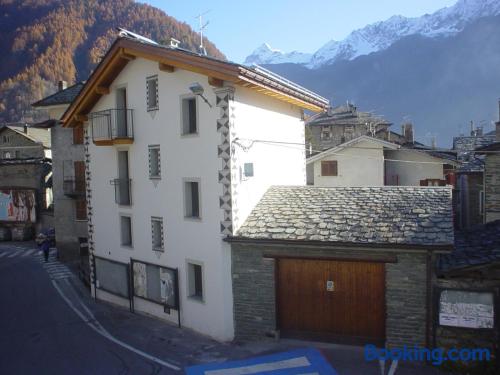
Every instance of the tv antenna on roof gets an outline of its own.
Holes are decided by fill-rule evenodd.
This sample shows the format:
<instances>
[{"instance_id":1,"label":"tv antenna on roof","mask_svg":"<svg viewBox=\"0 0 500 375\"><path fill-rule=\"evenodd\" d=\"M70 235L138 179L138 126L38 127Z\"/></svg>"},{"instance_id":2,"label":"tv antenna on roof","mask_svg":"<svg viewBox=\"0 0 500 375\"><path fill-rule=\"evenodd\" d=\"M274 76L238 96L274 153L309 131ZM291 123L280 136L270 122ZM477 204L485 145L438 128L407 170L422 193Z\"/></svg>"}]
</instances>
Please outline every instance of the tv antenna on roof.
<instances>
[{"instance_id":1,"label":"tv antenna on roof","mask_svg":"<svg viewBox=\"0 0 500 375\"><path fill-rule=\"evenodd\" d=\"M212 10L208 10L203 13L201 13L198 15L194 17L197 18L199 22L200 44L199 48L201 53L205 55L207 54L205 49L203 45L203 32L209 23L209 21L205 21L207 22L203 23L203 16L210 12Z\"/></svg>"}]
</instances>

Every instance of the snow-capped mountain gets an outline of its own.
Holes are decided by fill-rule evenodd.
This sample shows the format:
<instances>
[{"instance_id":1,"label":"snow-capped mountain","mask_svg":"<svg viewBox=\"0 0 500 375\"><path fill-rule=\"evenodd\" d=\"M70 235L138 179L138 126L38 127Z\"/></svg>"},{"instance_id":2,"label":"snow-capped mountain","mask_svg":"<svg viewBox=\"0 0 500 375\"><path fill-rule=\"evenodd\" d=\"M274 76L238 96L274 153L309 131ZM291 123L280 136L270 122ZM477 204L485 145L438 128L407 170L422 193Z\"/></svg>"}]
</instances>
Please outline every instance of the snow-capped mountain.
<instances>
[{"instance_id":1,"label":"snow-capped mountain","mask_svg":"<svg viewBox=\"0 0 500 375\"><path fill-rule=\"evenodd\" d=\"M306 64L312 59L312 54L298 52L296 51L285 53L277 49L273 49L269 44L264 43L253 51L254 52L245 59L245 64L250 65L254 63L259 64L293 63L302 64Z\"/></svg>"},{"instance_id":2,"label":"snow-capped mountain","mask_svg":"<svg viewBox=\"0 0 500 375\"><path fill-rule=\"evenodd\" d=\"M354 31L341 41L331 40L313 54L302 53L295 51L290 53L286 53L273 49L266 44L259 47L245 60L245 64L268 64L291 63L300 64L312 69L341 60L352 60L359 56L386 49L395 42L406 36L417 34L431 38L452 36L463 30L465 26L482 17L500 15L500 0L459 0L454 6L442 8L431 15L427 14L420 17L410 18L399 16L394 16L384 21L374 23Z\"/></svg>"}]
</instances>

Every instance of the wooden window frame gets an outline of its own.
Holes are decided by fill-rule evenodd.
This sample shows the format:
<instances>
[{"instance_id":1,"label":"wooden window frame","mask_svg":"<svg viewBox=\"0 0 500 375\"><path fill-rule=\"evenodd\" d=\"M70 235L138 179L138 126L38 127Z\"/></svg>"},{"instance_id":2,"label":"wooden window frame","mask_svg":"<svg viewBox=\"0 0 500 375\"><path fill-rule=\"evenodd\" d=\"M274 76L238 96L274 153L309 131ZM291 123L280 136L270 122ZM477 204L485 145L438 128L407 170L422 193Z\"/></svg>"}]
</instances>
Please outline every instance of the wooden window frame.
<instances>
[{"instance_id":1,"label":"wooden window frame","mask_svg":"<svg viewBox=\"0 0 500 375\"><path fill-rule=\"evenodd\" d=\"M323 160L322 162L321 160L321 176L326 177L334 177L338 176L338 161L336 160L326 160L328 161Z\"/></svg>"}]
</instances>

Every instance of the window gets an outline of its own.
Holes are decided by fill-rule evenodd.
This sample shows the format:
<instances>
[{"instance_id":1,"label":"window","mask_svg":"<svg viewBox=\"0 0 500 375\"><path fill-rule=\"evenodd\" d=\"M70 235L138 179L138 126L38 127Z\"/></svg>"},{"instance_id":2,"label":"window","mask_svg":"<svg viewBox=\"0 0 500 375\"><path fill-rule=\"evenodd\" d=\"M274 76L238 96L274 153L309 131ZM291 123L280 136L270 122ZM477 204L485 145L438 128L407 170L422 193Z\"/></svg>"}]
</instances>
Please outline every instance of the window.
<instances>
[{"instance_id":1,"label":"window","mask_svg":"<svg viewBox=\"0 0 500 375\"><path fill-rule=\"evenodd\" d=\"M323 126L322 128L321 135L321 139L324 140L330 140L331 138L331 130L329 126Z\"/></svg>"},{"instance_id":2,"label":"window","mask_svg":"<svg viewBox=\"0 0 500 375\"><path fill-rule=\"evenodd\" d=\"M163 218L159 217L152 217L151 220L152 243L152 246L153 250L158 251L163 251L164 249L164 239L163 222Z\"/></svg>"},{"instance_id":3,"label":"window","mask_svg":"<svg viewBox=\"0 0 500 375\"><path fill-rule=\"evenodd\" d=\"M254 172L253 163L244 163L244 173L245 177L252 177L254 176Z\"/></svg>"},{"instance_id":4,"label":"window","mask_svg":"<svg viewBox=\"0 0 500 375\"><path fill-rule=\"evenodd\" d=\"M87 207L86 200L84 197L76 200L75 201L75 216L76 220L87 220Z\"/></svg>"},{"instance_id":5,"label":"window","mask_svg":"<svg viewBox=\"0 0 500 375\"><path fill-rule=\"evenodd\" d=\"M161 173L160 152L160 146L158 145L151 145L153 146L149 146L149 175L150 179L157 179L161 178Z\"/></svg>"},{"instance_id":6,"label":"window","mask_svg":"<svg viewBox=\"0 0 500 375\"><path fill-rule=\"evenodd\" d=\"M120 216L121 236L121 245L124 246L132 247L132 230L131 217L129 216Z\"/></svg>"},{"instance_id":7,"label":"window","mask_svg":"<svg viewBox=\"0 0 500 375\"><path fill-rule=\"evenodd\" d=\"M192 218L200 218L200 207L199 186L199 182L195 181L186 181L184 184L185 208L185 217Z\"/></svg>"},{"instance_id":8,"label":"window","mask_svg":"<svg viewBox=\"0 0 500 375\"><path fill-rule=\"evenodd\" d=\"M195 134L198 132L197 118L196 97L191 97L182 99L182 135Z\"/></svg>"},{"instance_id":9,"label":"window","mask_svg":"<svg viewBox=\"0 0 500 375\"><path fill-rule=\"evenodd\" d=\"M6 150L3 154L3 158L8 159L12 158L12 156L11 152L7 151Z\"/></svg>"},{"instance_id":10,"label":"window","mask_svg":"<svg viewBox=\"0 0 500 375\"><path fill-rule=\"evenodd\" d=\"M484 192L482 189L480 192L479 190L479 214L482 215L484 214L484 201L485 197Z\"/></svg>"},{"instance_id":11,"label":"window","mask_svg":"<svg viewBox=\"0 0 500 375\"><path fill-rule=\"evenodd\" d=\"M321 175L324 176L338 176L338 168L337 161L321 161Z\"/></svg>"},{"instance_id":12,"label":"window","mask_svg":"<svg viewBox=\"0 0 500 375\"><path fill-rule=\"evenodd\" d=\"M203 300L203 274L202 265L193 263L188 263L188 271L187 269L188 277L188 296L195 299Z\"/></svg>"},{"instance_id":13,"label":"window","mask_svg":"<svg viewBox=\"0 0 500 375\"><path fill-rule=\"evenodd\" d=\"M151 76L146 79L147 93L147 111L152 111L157 110L159 109L158 90L158 76Z\"/></svg>"},{"instance_id":14,"label":"window","mask_svg":"<svg viewBox=\"0 0 500 375\"><path fill-rule=\"evenodd\" d=\"M75 145L79 145L84 143L84 130L82 126L78 126L73 128L73 144Z\"/></svg>"},{"instance_id":15,"label":"window","mask_svg":"<svg viewBox=\"0 0 500 375\"><path fill-rule=\"evenodd\" d=\"M3 141L3 143L10 143L10 136L6 136L4 135L2 139Z\"/></svg>"},{"instance_id":16,"label":"window","mask_svg":"<svg viewBox=\"0 0 500 375\"><path fill-rule=\"evenodd\" d=\"M15 158L18 159L19 159L21 155L19 150L16 150L15 153Z\"/></svg>"}]
</instances>

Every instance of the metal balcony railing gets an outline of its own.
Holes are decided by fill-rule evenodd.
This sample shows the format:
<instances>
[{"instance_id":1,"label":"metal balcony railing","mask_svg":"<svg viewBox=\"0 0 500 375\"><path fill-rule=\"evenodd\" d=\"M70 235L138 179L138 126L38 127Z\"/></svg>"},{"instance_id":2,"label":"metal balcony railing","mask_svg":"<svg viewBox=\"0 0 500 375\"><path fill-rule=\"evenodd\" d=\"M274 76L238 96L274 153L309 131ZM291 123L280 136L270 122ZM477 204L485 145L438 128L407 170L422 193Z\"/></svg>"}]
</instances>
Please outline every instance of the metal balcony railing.
<instances>
[{"instance_id":1,"label":"metal balcony railing","mask_svg":"<svg viewBox=\"0 0 500 375\"><path fill-rule=\"evenodd\" d=\"M92 127L92 134L94 143L112 144L118 140L124 141L130 144L133 140L133 109L108 109L106 110L91 113L90 116Z\"/></svg>"},{"instance_id":2,"label":"metal balcony railing","mask_svg":"<svg viewBox=\"0 0 500 375\"><path fill-rule=\"evenodd\" d=\"M63 193L68 196L72 197L83 196L85 195L86 188L85 187L85 181L82 179L69 178L65 178L63 181Z\"/></svg>"},{"instance_id":3,"label":"metal balcony railing","mask_svg":"<svg viewBox=\"0 0 500 375\"><path fill-rule=\"evenodd\" d=\"M111 182L115 189L115 202L120 205L129 206L131 205L131 179L115 179L111 181Z\"/></svg>"}]
</instances>

